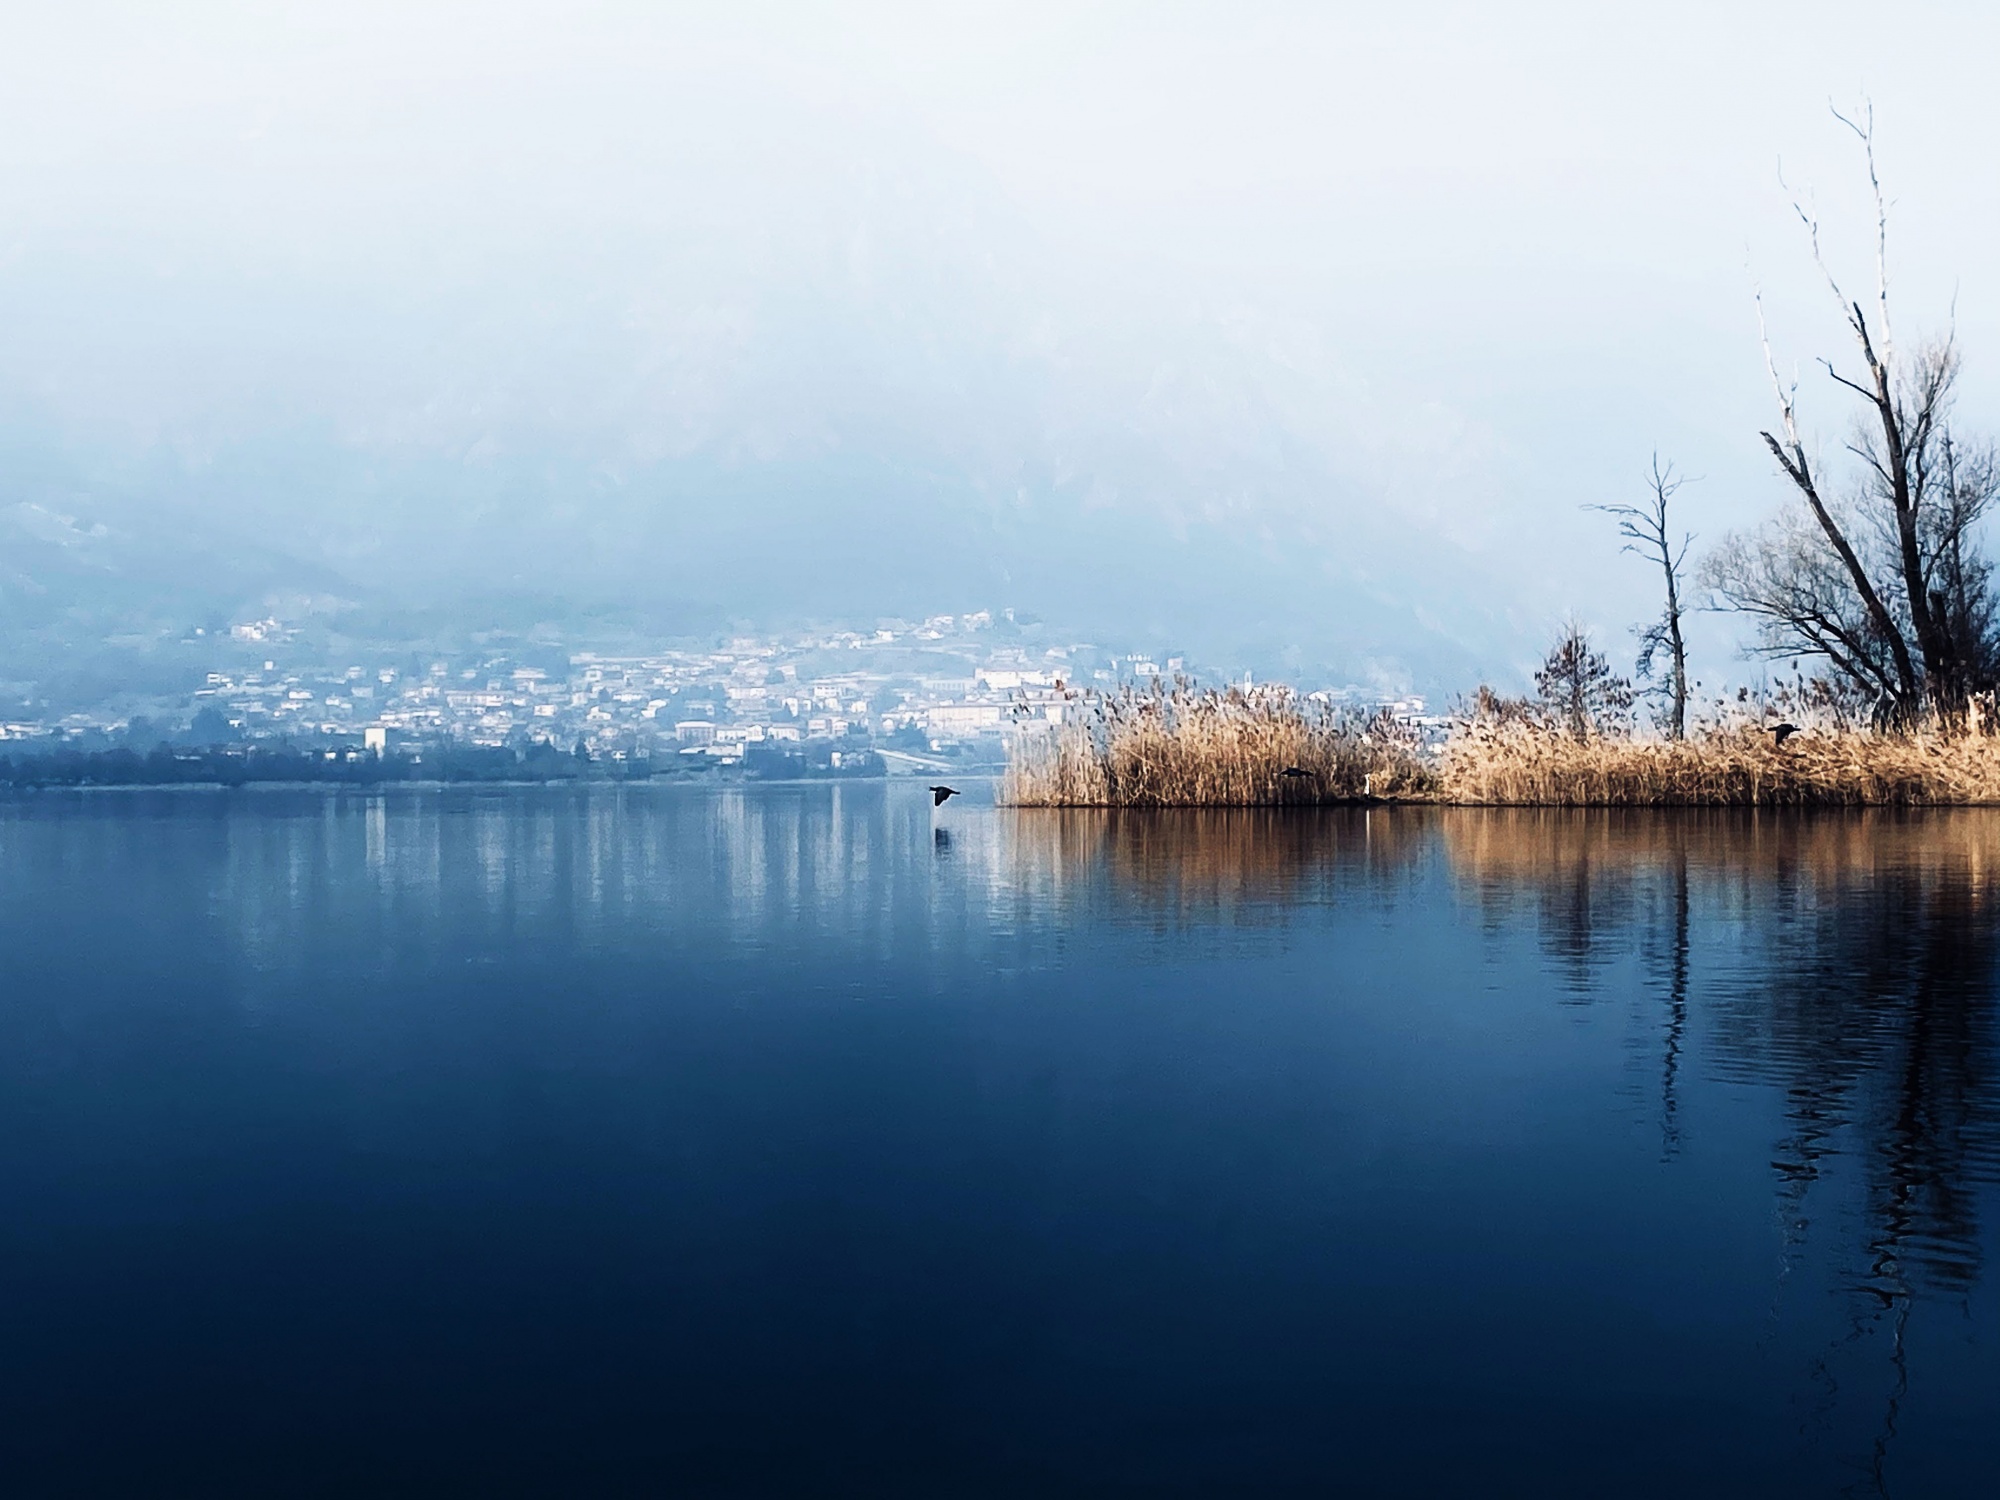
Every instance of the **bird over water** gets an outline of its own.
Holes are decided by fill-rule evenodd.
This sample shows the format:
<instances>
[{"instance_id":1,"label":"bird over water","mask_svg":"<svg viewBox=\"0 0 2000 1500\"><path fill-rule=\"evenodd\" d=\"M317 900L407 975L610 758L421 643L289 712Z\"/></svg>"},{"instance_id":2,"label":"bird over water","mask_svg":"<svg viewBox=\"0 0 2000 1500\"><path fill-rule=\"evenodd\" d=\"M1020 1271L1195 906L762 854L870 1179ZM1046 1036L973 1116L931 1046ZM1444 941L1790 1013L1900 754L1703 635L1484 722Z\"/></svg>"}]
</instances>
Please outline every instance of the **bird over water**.
<instances>
[{"instance_id":1,"label":"bird over water","mask_svg":"<svg viewBox=\"0 0 2000 1500\"><path fill-rule=\"evenodd\" d=\"M955 789L940 785L934 785L927 787L933 797L933 808L940 806L950 797L958 794Z\"/></svg>"}]
</instances>

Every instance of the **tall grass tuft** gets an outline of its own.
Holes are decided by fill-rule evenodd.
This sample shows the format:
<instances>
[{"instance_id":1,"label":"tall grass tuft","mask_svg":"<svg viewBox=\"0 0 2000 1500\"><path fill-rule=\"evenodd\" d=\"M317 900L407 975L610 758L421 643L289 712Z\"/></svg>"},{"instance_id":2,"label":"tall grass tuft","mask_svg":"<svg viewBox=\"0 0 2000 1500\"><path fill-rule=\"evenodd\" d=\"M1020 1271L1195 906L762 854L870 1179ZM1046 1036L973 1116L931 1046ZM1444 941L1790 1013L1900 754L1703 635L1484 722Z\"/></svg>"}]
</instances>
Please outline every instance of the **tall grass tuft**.
<instances>
[{"instance_id":1,"label":"tall grass tuft","mask_svg":"<svg viewBox=\"0 0 2000 1500\"><path fill-rule=\"evenodd\" d=\"M1370 798L1424 799L1435 795L1438 781L1413 732L1384 715L1356 716L1304 699L1284 687L1201 689L1185 678L1103 694L1073 694L1061 724L1026 729L1016 736L1000 793L1002 801L1021 806L1225 807L1335 803Z\"/></svg>"}]
</instances>

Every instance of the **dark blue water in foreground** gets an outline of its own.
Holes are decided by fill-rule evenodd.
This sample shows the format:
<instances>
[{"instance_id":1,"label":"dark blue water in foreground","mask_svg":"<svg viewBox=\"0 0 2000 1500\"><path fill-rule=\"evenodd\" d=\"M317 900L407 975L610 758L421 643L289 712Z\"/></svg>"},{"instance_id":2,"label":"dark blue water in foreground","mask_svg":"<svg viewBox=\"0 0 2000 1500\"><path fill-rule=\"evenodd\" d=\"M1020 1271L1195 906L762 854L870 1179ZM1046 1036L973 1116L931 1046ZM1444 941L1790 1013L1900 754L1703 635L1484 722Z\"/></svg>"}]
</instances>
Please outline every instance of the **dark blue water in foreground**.
<instances>
[{"instance_id":1,"label":"dark blue water in foreground","mask_svg":"<svg viewBox=\"0 0 2000 1500\"><path fill-rule=\"evenodd\" d=\"M922 791L903 785L464 793L121 793L0 803L0 1480L9 1494L1360 1495L2000 1494L2000 1318L1990 1269L2000 1211L2000 815L1782 817L1398 811L1214 815L1013 814L954 800L936 832Z\"/></svg>"}]
</instances>

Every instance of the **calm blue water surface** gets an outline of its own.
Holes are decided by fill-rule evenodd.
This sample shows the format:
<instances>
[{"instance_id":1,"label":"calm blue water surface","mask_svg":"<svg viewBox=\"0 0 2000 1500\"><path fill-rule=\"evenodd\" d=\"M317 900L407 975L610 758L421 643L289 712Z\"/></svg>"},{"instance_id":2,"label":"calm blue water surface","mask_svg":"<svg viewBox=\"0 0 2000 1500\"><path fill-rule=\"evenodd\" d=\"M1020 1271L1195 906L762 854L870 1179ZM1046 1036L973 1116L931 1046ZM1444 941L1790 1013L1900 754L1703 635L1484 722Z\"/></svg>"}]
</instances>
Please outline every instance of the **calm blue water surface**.
<instances>
[{"instance_id":1,"label":"calm blue water surface","mask_svg":"<svg viewBox=\"0 0 2000 1500\"><path fill-rule=\"evenodd\" d=\"M9 1494L1362 1495L2000 1494L2000 1312L1990 1271L2000 1210L2000 815L1794 817L1398 810L1158 815L1007 813L977 790L934 817L919 787L49 794L0 804L0 1471Z\"/></svg>"}]
</instances>

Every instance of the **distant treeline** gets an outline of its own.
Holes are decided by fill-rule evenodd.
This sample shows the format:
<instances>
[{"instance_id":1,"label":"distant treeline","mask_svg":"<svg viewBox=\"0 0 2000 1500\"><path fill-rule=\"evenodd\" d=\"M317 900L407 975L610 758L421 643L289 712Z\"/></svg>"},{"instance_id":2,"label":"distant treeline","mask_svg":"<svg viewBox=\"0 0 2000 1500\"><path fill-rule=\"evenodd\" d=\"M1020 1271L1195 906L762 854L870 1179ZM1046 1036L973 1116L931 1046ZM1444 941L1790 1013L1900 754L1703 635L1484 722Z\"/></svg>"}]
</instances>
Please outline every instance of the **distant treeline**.
<instances>
[{"instance_id":1,"label":"distant treeline","mask_svg":"<svg viewBox=\"0 0 2000 1500\"><path fill-rule=\"evenodd\" d=\"M447 742L385 753L276 742L204 747L159 745L147 752L128 747L94 750L44 745L0 753L0 787L39 787L201 785L238 786L255 783L331 783L362 786L415 782L477 783L644 780L711 768L689 767L678 757L598 758L579 749L566 751L546 742L520 747L480 747ZM883 763L870 752L843 756L841 766L813 765L803 755L766 752L744 770L761 779L813 776L865 777L883 775Z\"/></svg>"}]
</instances>

